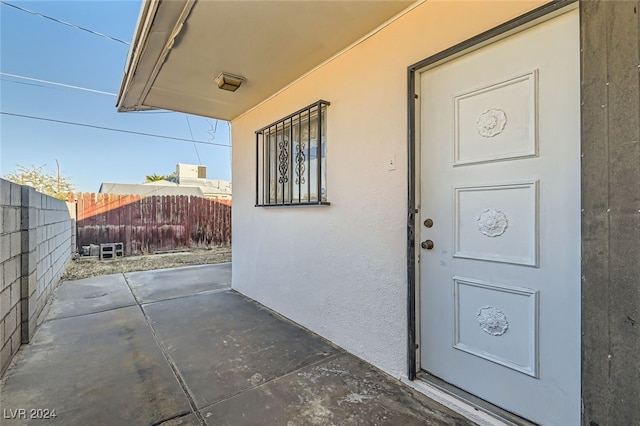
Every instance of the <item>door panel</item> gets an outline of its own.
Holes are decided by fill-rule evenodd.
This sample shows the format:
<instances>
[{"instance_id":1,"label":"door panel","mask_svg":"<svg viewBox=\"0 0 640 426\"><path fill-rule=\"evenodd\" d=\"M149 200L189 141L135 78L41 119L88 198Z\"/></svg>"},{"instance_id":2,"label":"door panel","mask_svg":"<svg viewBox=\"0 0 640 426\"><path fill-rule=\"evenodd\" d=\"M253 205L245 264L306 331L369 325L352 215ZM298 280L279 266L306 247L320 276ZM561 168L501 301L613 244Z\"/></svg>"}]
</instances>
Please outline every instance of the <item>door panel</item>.
<instances>
[{"instance_id":1,"label":"door panel","mask_svg":"<svg viewBox=\"0 0 640 426\"><path fill-rule=\"evenodd\" d=\"M421 369L515 414L543 424L578 425L580 420L580 99L578 10L573 10L423 72L420 76L421 191L420 198L421 225L427 218L433 221L432 227L420 226L420 241L431 240L434 247L420 250L420 313Z\"/></svg>"}]
</instances>

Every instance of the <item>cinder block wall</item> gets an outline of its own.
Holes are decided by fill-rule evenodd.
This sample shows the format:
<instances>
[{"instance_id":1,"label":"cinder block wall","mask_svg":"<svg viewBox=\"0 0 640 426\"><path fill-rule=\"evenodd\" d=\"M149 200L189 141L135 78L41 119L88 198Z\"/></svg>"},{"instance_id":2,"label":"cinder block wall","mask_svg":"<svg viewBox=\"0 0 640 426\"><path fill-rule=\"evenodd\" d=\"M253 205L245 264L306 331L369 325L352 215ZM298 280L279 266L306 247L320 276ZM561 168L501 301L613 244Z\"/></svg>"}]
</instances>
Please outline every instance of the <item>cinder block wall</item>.
<instances>
[{"instance_id":1,"label":"cinder block wall","mask_svg":"<svg viewBox=\"0 0 640 426\"><path fill-rule=\"evenodd\" d=\"M0 203L2 219L0 233L1 248L0 259L2 272L0 324L2 348L0 362L0 372L4 372L11 358L17 351L21 343L28 343L34 334L38 318L51 294L58 283L66 265L75 249L75 208L64 201L42 194L27 186L21 186L0 179Z\"/></svg>"},{"instance_id":2,"label":"cinder block wall","mask_svg":"<svg viewBox=\"0 0 640 426\"><path fill-rule=\"evenodd\" d=\"M4 372L9 361L18 349L21 343L21 255L22 249L21 238L21 208L22 204L21 187L0 179L0 278L1 282L0 289L0 372Z\"/></svg>"}]
</instances>

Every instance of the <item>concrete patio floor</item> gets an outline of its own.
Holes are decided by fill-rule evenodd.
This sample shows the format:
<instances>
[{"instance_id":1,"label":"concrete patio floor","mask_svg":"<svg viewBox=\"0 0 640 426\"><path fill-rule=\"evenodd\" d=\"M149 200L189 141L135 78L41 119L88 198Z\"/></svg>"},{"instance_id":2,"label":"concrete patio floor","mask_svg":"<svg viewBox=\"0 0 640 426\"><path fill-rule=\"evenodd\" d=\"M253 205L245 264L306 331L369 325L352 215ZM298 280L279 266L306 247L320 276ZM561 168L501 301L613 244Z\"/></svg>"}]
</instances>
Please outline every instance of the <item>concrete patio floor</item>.
<instances>
[{"instance_id":1,"label":"concrete patio floor","mask_svg":"<svg viewBox=\"0 0 640 426\"><path fill-rule=\"evenodd\" d=\"M230 289L231 263L103 276L65 282L58 288L44 320L31 344L23 346L2 379L0 401L3 413L0 424L130 425L469 425L473 423L326 341ZM44 416L54 410L56 417L48 419L31 418Z\"/></svg>"}]
</instances>

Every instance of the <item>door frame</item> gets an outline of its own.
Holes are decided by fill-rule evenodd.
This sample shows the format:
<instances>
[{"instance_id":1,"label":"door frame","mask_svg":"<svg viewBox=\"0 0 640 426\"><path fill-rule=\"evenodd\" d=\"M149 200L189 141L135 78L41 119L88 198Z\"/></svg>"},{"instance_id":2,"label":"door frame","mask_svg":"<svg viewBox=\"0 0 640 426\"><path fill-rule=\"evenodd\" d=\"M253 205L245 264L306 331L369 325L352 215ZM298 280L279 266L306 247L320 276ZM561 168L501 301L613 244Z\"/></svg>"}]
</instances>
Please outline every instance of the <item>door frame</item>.
<instances>
[{"instance_id":1,"label":"door frame","mask_svg":"<svg viewBox=\"0 0 640 426\"><path fill-rule=\"evenodd\" d=\"M579 7L578 0L553 1L429 57L409 66L407 70L408 146L407 260L407 317L408 321L407 348L407 375L409 380L420 379L470 404L507 420L522 422L522 419L448 384L437 378L426 375L419 375L420 354L419 269L418 265L419 247L416 243L416 237L419 237L420 179L420 153L421 145L419 119L419 77L422 72L487 45L573 9Z\"/></svg>"}]
</instances>

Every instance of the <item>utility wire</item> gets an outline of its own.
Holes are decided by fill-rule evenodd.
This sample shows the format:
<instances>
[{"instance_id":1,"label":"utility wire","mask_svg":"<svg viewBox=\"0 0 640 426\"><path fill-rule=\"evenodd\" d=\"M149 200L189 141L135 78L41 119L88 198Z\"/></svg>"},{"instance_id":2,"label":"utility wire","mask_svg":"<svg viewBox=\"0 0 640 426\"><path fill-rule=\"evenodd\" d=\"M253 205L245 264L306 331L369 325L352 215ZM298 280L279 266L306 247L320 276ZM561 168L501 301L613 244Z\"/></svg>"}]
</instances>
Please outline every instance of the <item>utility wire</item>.
<instances>
[{"instance_id":1,"label":"utility wire","mask_svg":"<svg viewBox=\"0 0 640 426\"><path fill-rule=\"evenodd\" d=\"M117 96L117 94L84 87L55 82L46 80L39 79L18 75L1 72L0 71L0 75L21 79L43 83L58 86L96 93L101 94L112 96Z\"/></svg>"},{"instance_id":2,"label":"utility wire","mask_svg":"<svg viewBox=\"0 0 640 426\"><path fill-rule=\"evenodd\" d=\"M215 139L217 130L218 123L218 119L215 119L215 128L213 124L212 125L210 119L207 120L207 121L210 127L210 128L208 131L208 132L211 136L212 137L208 140L212 143Z\"/></svg>"},{"instance_id":3,"label":"utility wire","mask_svg":"<svg viewBox=\"0 0 640 426\"><path fill-rule=\"evenodd\" d=\"M212 137L208 140L211 142L215 141L219 120L215 118L215 126L213 125L211 120L207 120L208 124L209 124L210 128L208 132L211 136ZM230 150L229 153L230 170L234 169L233 168L232 163L232 150ZM226 122L229 128L229 135L231 138L231 126L229 122L228 121Z\"/></svg>"},{"instance_id":4,"label":"utility wire","mask_svg":"<svg viewBox=\"0 0 640 426\"><path fill-rule=\"evenodd\" d=\"M28 9L26 9L11 3L9 3L3 0L0 0L1 4L12 7L21 11L41 17L70 27L90 33L94 35L115 41L126 45L130 45L130 43L114 37L85 28L74 24L51 17Z\"/></svg>"},{"instance_id":5,"label":"utility wire","mask_svg":"<svg viewBox=\"0 0 640 426\"><path fill-rule=\"evenodd\" d=\"M69 85L67 84L38 79L33 78L24 76L5 73L0 72L0 75L10 76L10 77L34 81L41 82L52 85L61 86L61 87L74 89L92 92L102 94L113 96L116 96L116 94L78 86ZM128 111L127 114L166 114L175 113L172 111L153 111L149 110L147 111ZM5 81L11 83L29 85L38 87L47 88L47 86L38 84L33 84L10 80L0 78L1 81Z\"/></svg>"},{"instance_id":6,"label":"utility wire","mask_svg":"<svg viewBox=\"0 0 640 426\"><path fill-rule=\"evenodd\" d=\"M1 78L0 77L0 81L3 81L9 83L19 84L32 86L44 88L48 88L47 86L39 84L29 83L25 82L17 81Z\"/></svg>"},{"instance_id":7,"label":"utility wire","mask_svg":"<svg viewBox=\"0 0 640 426\"><path fill-rule=\"evenodd\" d=\"M184 116L185 116L187 122L191 137L192 140L194 140L192 129L189 120L188 115L185 114ZM194 149L196 153L199 163L197 164L202 164L197 148L197 147L194 142Z\"/></svg>"},{"instance_id":8,"label":"utility wire","mask_svg":"<svg viewBox=\"0 0 640 426\"><path fill-rule=\"evenodd\" d=\"M5 115L24 118L64 124L98 129L131 134L174 140L188 142L225 147L231 147L231 145L227 145L203 141L181 138L167 136L133 131L100 126L81 123L58 120L48 118L32 116L0 111L0 114Z\"/></svg>"}]
</instances>

